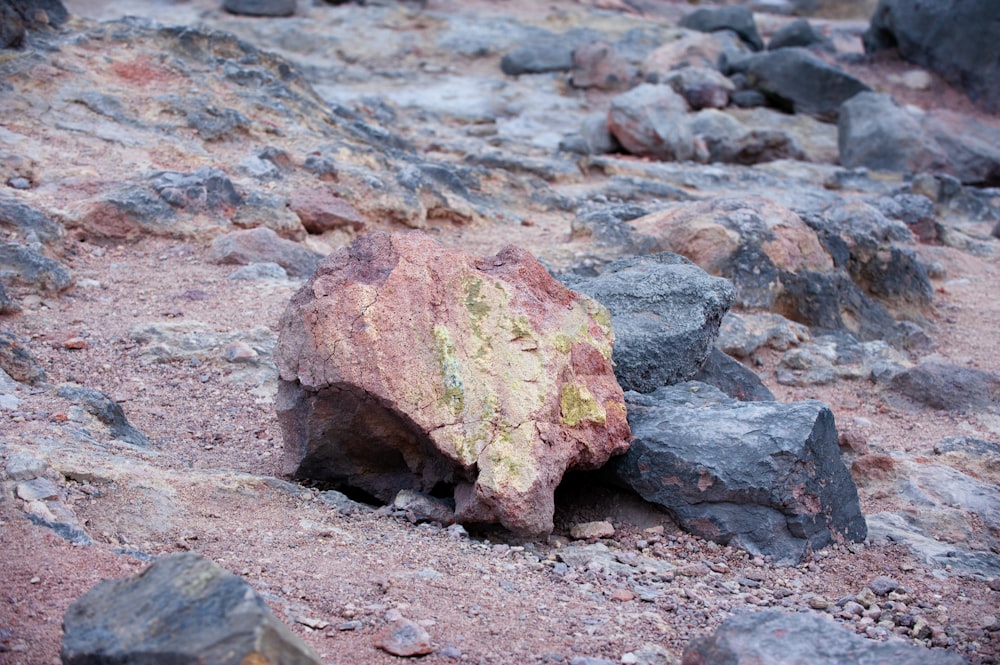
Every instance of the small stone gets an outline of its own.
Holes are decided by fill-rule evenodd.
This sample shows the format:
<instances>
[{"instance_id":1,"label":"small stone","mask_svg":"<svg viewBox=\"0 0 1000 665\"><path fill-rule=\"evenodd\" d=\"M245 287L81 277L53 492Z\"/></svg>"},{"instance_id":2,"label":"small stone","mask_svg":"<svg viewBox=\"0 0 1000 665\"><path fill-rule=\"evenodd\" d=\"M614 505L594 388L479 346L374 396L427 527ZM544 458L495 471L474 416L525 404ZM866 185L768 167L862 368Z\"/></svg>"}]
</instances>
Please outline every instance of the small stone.
<instances>
[{"instance_id":1,"label":"small stone","mask_svg":"<svg viewBox=\"0 0 1000 665\"><path fill-rule=\"evenodd\" d=\"M31 182L27 178L21 177L14 177L9 179L7 184L11 187L17 189L22 189L22 190L31 188Z\"/></svg>"},{"instance_id":2,"label":"small stone","mask_svg":"<svg viewBox=\"0 0 1000 665\"><path fill-rule=\"evenodd\" d=\"M614 589L609 595L609 599L620 602L629 602L635 599L636 595L632 591L625 589Z\"/></svg>"},{"instance_id":3,"label":"small stone","mask_svg":"<svg viewBox=\"0 0 1000 665\"><path fill-rule=\"evenodd\" d=\"M39 477L48 468L48 464L43 460L26 453L13 453L8 458L6 464L7 477L12 480L17 481L28 481Z\"/></svg>"},{"instance_id":4,"label":"small stone","mask_svg":"<svg viewBox=\"0 0 1000 665\"><path fill-rule=\"evenodd\" d=\"M399 618L384 629L375 638L375 646L393 655L406 657L430 654L433 650L428 632L418 623L405 618Z\"/></svg>"},{"instance_id":5,"label":"small stone","mask_svg":"<svg viewBox=\"0 0 1000 665\"><path fill-rule=\"evenodd\" d=\"M32 480L21 482L17 485L16 491L18 498L28 502L52 499L57 499L59 495L59 489L57 485L50 480L43 478L36 478Z\"/></svg>"},{"instance_id":6,"label":"small stone","mask_svg":"<svg viewBox=\"0 0 1000 665\"><path fill-rule=\"evenodd\" d=\"M614 536L615 530L612 524L606 521L596 521L592 522L580 523L572 526L570 534L573 539L582 540L604 538L609 538Z\"/></svg>"},{"instance_id":7,"label":"small stone","mask_svg":"<svg viewBox=\"0 0 1000 665\"><path fill-rule=\"evenodd\" d=\"M223 350L223 358L227 361L233 363L249 363L257 359L259 355L254 349L244 342L240 341L235 341L228 344Z\"/></svg>"},{"instance_id":8,"label":"small stone","mask_svg":"<svg viewBox=\"0 0 1000 665\"><path fill-rule=\"evenodd\" d=\"M77 336L73 336L63 342L63 346L67 349L74 350L81 350L89 347L87 341L82 338Z\"/></svg>"},{"instance_id":9,"label":"small stone","mask_svg":"<svg viewBox=\"0 0 1000 665\"><path fill-rule=\"evenodd\" d=\"M866 609L870 608L877 600L874 593L870 588L866 587L859 593L855 597L855 601Z\"/></svg>"},{"instance_id":10,"label":"small stone","mask_svg":"<svg viewBox=\"0 0 1000 665\"><path fill-rule=\"evenodd\" d=\"M891 592L897 590L899 587L899 583L891 578L886 576L878 576L869 583L868 587L876 596L883 597L887 596Z\"/></svg>"},{"instance_id":11,"label":"small stone","mask_svg":"<svg viewBox=\"0 0 1000 665\"><path fill-rule=\"evenodd\" d=\"M816 610L823 610L827 609L831 605L830 601L820 596L816 596L809 599L809 607Z\"/></svg>"}]
</instances>

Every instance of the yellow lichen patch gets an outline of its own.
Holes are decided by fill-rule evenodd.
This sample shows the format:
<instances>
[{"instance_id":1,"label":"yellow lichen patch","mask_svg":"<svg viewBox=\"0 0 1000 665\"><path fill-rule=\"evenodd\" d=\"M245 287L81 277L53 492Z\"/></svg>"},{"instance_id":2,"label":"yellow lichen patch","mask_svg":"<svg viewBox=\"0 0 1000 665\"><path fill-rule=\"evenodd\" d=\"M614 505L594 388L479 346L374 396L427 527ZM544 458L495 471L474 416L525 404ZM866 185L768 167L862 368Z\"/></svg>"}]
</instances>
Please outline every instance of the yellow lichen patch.
<instances>
[{"instance_id":1,"label":"yellow lichen patch","mask_svg":"<svg viewBox=\"0 0 1000 665\"><path fill-rule=\"evenodd\" d=\"M481 465L480 483L497 489L504 488L511 488L520 493L527 492L535 482L537 474L532 456L532 447L536 433L533 424L527 423L515 428L502 424L499 428L496 436L486 452L487 463Z\"/></svg>"},{"instance_id":2,"label":"yellow lichen patch","mask_svg":"<svg viewBox=\"0 0 1000 665\"><path fill-rule=\"evenodd\" d=\"M573 427L585 421L603 424L606 422L606 412L589 391L586 386L574 383L563 385L561 392L560 407L561 415L560 419L563 424Z\"/></svg>"},{"instance_id":3,"label":"yellow lichen patch","mask_svg":"<svg viewBox=\"0 0 1000 665\"><path fill-rule=\"evenodd\" d=\"M442 325L434 325L432 332L434 343L434 351L442 377L443 389L442 402L456 416L461 415L465 407L465 393L462 375L462 368L457 356L455 348L447 328Z\"/></svg>"}]
</instances>

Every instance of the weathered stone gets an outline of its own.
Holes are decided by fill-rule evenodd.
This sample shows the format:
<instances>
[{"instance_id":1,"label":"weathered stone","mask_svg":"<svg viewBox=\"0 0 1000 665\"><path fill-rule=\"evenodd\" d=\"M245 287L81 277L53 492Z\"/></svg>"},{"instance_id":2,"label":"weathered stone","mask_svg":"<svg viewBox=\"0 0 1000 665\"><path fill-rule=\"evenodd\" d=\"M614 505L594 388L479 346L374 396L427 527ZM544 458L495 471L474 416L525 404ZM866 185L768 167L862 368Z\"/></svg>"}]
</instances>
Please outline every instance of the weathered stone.
<instances>
[{"instance_id":1,"label":"weathered stone","mask_svg":"<svg viewBox=\"0 0 1000 665\"><path fill-rule=\"evenodd\" d=\"M737 5L717 8L701 8L683 17L679 23L680 27L692 29L704 32L713 32L725 30L730 30L736 33L753 51L760 51L765 47L757 29L752 12L748 7Z\"/></svg>"},{"instance_id":2,"label":"weathered stone","mask_svg":"<svg viewBox=\"0 0 1000 665\"><path fill-rule=\"evenodd\" d=\"M397 619L376 635L374 645L386 652L396 656L406 657L430 654L434 651L429 633L417 622L402 617Z\"/></svg>"},{"instance_id":3,"label":"weathered stone","mask_svg":"<svg viewBox=\"0 0 1000 665\"><path fill-rule=\"evenodd\" d=\"M204 212L217 214L221 216L230 216L236 208L243 203L243 198L236 190L228 176L219 169L205 167L191 173L161 172L154 174L151 180L152 187L161 198L175 208L183 209L189 212Z\"/></svg>"},{"instance_id":4,"label":"weathered stone","mask_svg":"<svg viewBox=\"0 0 1000 665\"><path fill-rule=\"evenodd\" d=\"M614 90L628 87L636 75L634 69L622 56L617 53L612 45L602 42L579 45L573 52L572 86L580 88L597 88L603 90Z\"/></svg>"},{"instance_id":5,"label":"weathered stone","mask_svg":"<svg viewBox=\"0 0 1000 665\"><path fill-rule=\"evenodd\" d=\"M69 270L59 262L44 256L27 246L15 243L1 243L0 248L0 279L8 285L16 285L25 286L42 293L54 294L69 288L74 282Z\"/></svg>"},{"instance_id":6,"label":"weathered stone","mask_svg":"<svg viewBox=\"0 0 1000 665\"><path fill-rule=\"evenodd\" d=\"M343 228L359 231L365 226L365 220L349 202L335 194L329 188L318 188L314 189L296 189L290 196L288 207L300 218L302 224L309 233L319 234L332 229Z\"/></svg>"},{"instance_id":7,"label":"weathered stone","mask_svg":"<svg viewBox=\"0 0 1000 665\"><path fill-rule=\"evenodd\" d=\"M310 275L323 259L321 255L295 242L281 238L271 229L259 227L254 229L237 231L217 236L213 241L208 255L210 260L216 263L244 265L255 263L276 263L287 271L290 276L303 277Z\"/></svg>"},{"instance_id":8,"label":"weathered stone","mask_svg":"<svg viewBox=\"0 0 1000 665\"><path fill-rule=\"evenodd\" d=\"M281 376L278 405L289 471L299 476L328 480L361 489L387 502L401 489L455 488L456 518L461 522L498 522L518 533L539 534L552 530L553 491L567 468L595 468L626 448L629 435L621 392L612 370L610 314L601 305L560 285L529 254L511 246L496 256L477 259L443 249L424 234L366 234L328 258L305 287L294 296L282 319L276 358Z\"/></svg>"},{"instance_id":9,"label":"weathered stone","mask_svg":"<svg viewBox=\"0 0 1000 665\"><path fill-rule=\"evenodd\" d=\"M616 340L613 354L616 376L624 389L648 393L658 387L687 380L697 373L712 349L720 321L733 302L733 290L730 282L709 275L691 262L676 254L660 253L615 261L602 268L600 274L593 278L569 277L563 279L570 288L589 295L609 309Z\"/></svg>"},{"instance_id":10,"label":"weathered stone","mask_svg":"<svg viewBox=\"0 0 1000 665\"><path fill-rule=\"evenodd\" d=\"M794 139L783 130L771 129L751 128L730 115L721 111L712 109L700 111L691 118L691 132L704 143L708 151L708 161L741 164L747 165L782 159L804 159L805 155Z\"/></svg>"},{"instance_id":11,"label":"weathered stone","mask_svg":"<svg viewBox=\"0 0 1000 665\"><path fill-rule=\"evenodd\" d=\"M570 71L573 67L573 45L569 41L557 40L542 40L522 45L512 50L501 59L500 66L502 73L512 76L557 71Z\"/></svg>"},{"instance_id":12,"label":"weathered stone","mask_svg":"<svg viewBox=\"0 0 1000 665\"><path fill-rule=\"evenodd\" d=\"M63 618L62 662L68 665L94 665L112 662L127 665L156 662L208 662L224 665L259 663L263 665L320 665L321 659L270 612L265 602L243 579L224 570L211 561L193 553L182 553L161 558L141 573L131 578L101 582L70 605Z\"/></svg>"},{"instance_id":13,"label":"weathered stone","mask_svg":"<svg viewBox=\"0 0 1000 665\"><path fill-rule=\"evenodd\" d=\"M561 150L583 154L605 154L619 151L623 148L607 127L607 115L603 113L588 116L584 121L578 133L568 135L558 144Z\"/></svg>"},{"instance_id":14,"label":"weathered stone","mask_svg":"<svg viewBox=\"0 0 1000 665\"><path fill-rule=\"evenodd\" d=\"M771 313L753 314L737 314L730 312L722 320L716 344L722 351L737 358L746 358L763 346L784 352L791 347L810 340L811 336L807 327L789 320L780 315Z\"/></svg>"},{"instance_id":15,"label":"weathered stone","mask_svg":"<svg viewBox=\"0 0 1000 665\"><path fill-rule=\"evenodd\" d=\"M868 86L854 77L826 63L807 50L799 48L786 48L750 56L733 64L733 70L745 74L751 86L765 95L773 105L788 112L809 114L825 119L836 119L841 104L859 93L869 90Z\"/></svg>"},{"instance_id":16,"label":"weathered stone","mask_svg":"<svg viewBox=\"0 0 1000 665\"><path fill-rule=\"evenodd\" d=\"M1000 75L1000 5L990 0L959 0L945 4L920 2L916 0L881 0L862 39L868 53L895 47L903 58L937 72L948 81L966 92L972 100L988 111L1000 112L1000 92L996 83Z\"/></svg>"},{"instance_id":17,"label":"weathered stone","mask_svg":"<svg viewBox=\"0 0 1000 665\"><path fill-rule=\"evenodd\" d=\"M749 52L749 47L734 33L728 31L709 33L686 31L674 39L660 46L648 54L642 64L643 75L647 79L661 80L673 71L686 67L696 67L717 68L722 58L735 59Z\"/></svg>"},{"instance_id":18,"label":"weathered stone","mask_svg":"<svg viewBox=\"0 0 1000 665\"><path fill-rule=\"evenodd\" d=\"M841 107L838 118L838 136L839 160L842 165L849 168L864 167L872 169L910 173L939 170L947 164L947 158L942 149L928 137L918 118L908 111L900 107L891 96L885 93L862 92L847 100Z\"/></svg>"},{"instance_id":19,"label":"weathered stone","mask_svg":"<svg viewBox=\"0 0 1000 665\"><path fill-rule=\"evenodd\" d=\"M235 270L227 276L227 279L234 280L243 280L254 281L258 280L279 281L285 281L289 278L286 270L276 263L270 262L259 262L257 263L251 263Z\"/></svg>"},{"instance_id":20,"label":"weathered stone","mask_svg":"<svg viewBox=\"0 0 1000 665\"><path fill-rule=\"evenodd\" d=\"M413 522L434 521L447 525L455 521L454 508L444 501L423 493L410 490L402 490L393 498L392 508L405 512Z\"/></svg>"},{"instance_id":21,"label":"weathered stone","mask_svg":"<svg viewBox=\"0 0 1000 665\"><path fill-rule=\"evenodd\" d=\"M729 278L736 288L736 302L745 307L771 307L782 290L781 271L796 273L807 271L827 272L833 268L832 262L812 230L793 212L769 200L753 196L719 198L687 204L678 204L630 221L635 245L649 252L673 251L693 261L709 273Z\"/></svg>"},{"instance_id":22,"label":"weathered stone","mask_svg":"<svg viewBox=\"0 0 1000 665\"><path fill-rule=\"evenodd\" d=\"M31 480L40 477L49 467L48 463L41 459L27 453L19 453L11 453L7 458L5 466L7 478L16 481Z\"/></svg>"},{"instance_id":23,"label":"weathered stone","mask_svg":"<svg viewBox=\"0 0 1000 665\"><path fill-rule=\"evenodd\" d=\"M12 378L17 381L34 385L40 383L45 380L45 372L35 359L31 355L28 350L18 339L15 335L9 332L0 330L0 368Z\"/></svg>"},{"instance_id":24,"label":"weathered stone","mask_svg":"<svg viewBox=\"0 0 1000 665\"><path fill-rule=\"evenodd\" d=\"M266 17L279 17L290 16L295 13L297 0L223 0L223 7L226 11L235 14Z\"/></svg>"},{"instance_id":25,"label":"weathered stone","mask_svg":"<svg viewBox=\"0 0 1000 665\"><path fill-rule=\"evenodd\" d=\"M13 229L24 238L28 239L32 236L39 241L46 243L54 241L63 236L63 229L61 225L50 217L40 211L12 199L0 198L0 226L6 226Z\"/></svg>"},{"instance_id":26,"label":"weathered stone","mask_svg":"<svg viewBox=\"0 0 1000 665\"><path fill-rule=\"evenodd\" d=\"M667 86L643 84L612 99L608 116L608 128L626 150L633 154L664 160L689 160L695 156L694 139L687 122L687 102Z\"/></svg>"},{"instance_id":27,"label":"weathered stone","mask_svg":"<svg viewBox=\"0 0 1000 665\"><path fill-rule=\"evenodd\" d=\"M758 375L731 356L716 348L709 355L700 369L691 379L717 388L730 397L742 401L775 401L775 396L763 383Z\"/></svg>"},{"instance_id":28,"label":"weathered stone","mask_svg":"<svg viewBox=\"0 0 1000 665\"><path fill-rule=\"evenodd\" d=\"M20 305L6 293L6 288L1 281L0 283L0 315L15 313L21 311Z\"/></svg>"},{"instance_id":29,"label":"weathered stone","mask_svg":"<svg viewBox=\"0 0 1000 665\"><path fill-rule=\"evenodd\" d=\"M832 42L829 38L815 30L807 19L802 18L789 23L774 32L766 48L771 51L783 48L796 47L802 47L816 49L831 52L835 50Z\"/></svg>"},{"instance_id":30,"label":"weathered stone","mask_svg":"<svg viewBox=\"0 0 1000 665\"><path fill-rule=\"evenodd\" d=\"M704 538L773 557L777 562L797 563L805 552L838 542L863 540L867 534L854 483L840 457L833 415L825 404L813 401L784 404L773 402L737 402L710 386L692 382L664 388L647 395L627 392L630 425L635 438L629 452L609 464L617 481L674 514L683 528Z\"/></svg>"},{"instance_id":31,"label":"weathered stone","mask_svg":"<svg viewBox=\"0 0 1000 665\"><path fill-rule=\"evenodd\" d=\"M952 364L933 362L925 362L895 376L890 385L894 391L922 404L938 409L949 411L975 410L992 408L1000 404L1000 376L986 371Z\"/></svg>"},{"instance_id":32,"label":"weathered stone","mask_svg":"<svg viewBox=\"0 0 1000 665\"><path fill-rule=\"evenodd\" d=\"M75 235L81 240L99 243L117 243L134 241L146 234L167 236L178 235L177 213L164 199L138 186L127 185L82 204L66 222L68 227L76 230Z\"/></svg>"},{"instance_id":33,"label":"weathered stone","mask_svg":"<svg viewBox=\"0 0 1000 665\"><path fill-rule=\"evenodd\" d=\"M571 527L570 534L573 539L578 540L584 540L606 538L610 538L614 536L615 532L614 526L609 522L602 520L575 524Z\"/></svg>"},{"instance_id":34,"label":"weathered stone","mask_svg":"<svg viewBox=\"0 0 1000 665\"><path fill-rule=\"evenodd\" d=\"M0 48L20 48L24 42L26 30L40 30L59 27L68 19L69 15L61 0L6 0L0 10Z\"/></svg>"},{"instance_id":35,"label":"weathered stone","mask_svg":"<svg viewBox=\"0 0 1000 665\"><path fill-rule=\"evenodd\" d=\"M669 86L676 92L684 97L691 109L698 110L705 108L724 108L728 105L730 94L735 91L735 87L731 80L723 75L715 68L703 67L685 67L660 77L658 82Z\"/></svg>"},{"instance_id":36,"label":"weathered stone","mask_svg":"<svg viewBox=\"0 0 1000 665\"><path fill-rule=\"evenodd\" d=\"M753 665L757 663L768 663L772 665L791 665L806 662L816 665L840 665L846 663L878 663L882 665L961 665L966 661L957 654L939 650L930 650L900 641L881 642L864 638L849 631L827 618L815 613L785 613L774 611L762 611L737 615L727 620L710 636L692 640L684 650L682 665Z\"/></svg>"},{"instance_id":37,"label":"weathered stone","mask_svg":"<svg viewBox=\"0 0 1000 665\"><path fill-rule=\"evenodd\" d=\"M813 341L785 353L777 367L777 379L779 384L800 386L829 384L838 379L862 379L881 384L888 383L895 376L912 366L908 359L884 341L858 342L851 334L840 333L819 336Z\"/></svg>"},{"instance_id":38,"label":"weathered stone","mask_svg":"<svg viewBox=\"0 0 1000 665\"><path fill-rule=\"evenodd\" d=\"M110 435L115 438L136 446L148 447L152 444L145 435L129 423L121 406L107 395L99 391L69 384L62 384L58 389L59 396L81 406L102 423L108 426Z\"/></svg>"}]
</instances>

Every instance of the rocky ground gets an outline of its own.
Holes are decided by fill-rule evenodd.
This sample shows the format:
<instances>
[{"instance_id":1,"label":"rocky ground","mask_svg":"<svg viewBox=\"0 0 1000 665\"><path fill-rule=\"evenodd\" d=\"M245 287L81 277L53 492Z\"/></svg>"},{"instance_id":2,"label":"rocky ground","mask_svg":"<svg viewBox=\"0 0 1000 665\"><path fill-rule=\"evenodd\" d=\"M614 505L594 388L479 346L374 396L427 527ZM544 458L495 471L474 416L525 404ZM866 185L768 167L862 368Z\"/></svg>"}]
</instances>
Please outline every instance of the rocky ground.
<instances>
[{"instance_id":1,"label":"rocky ground","mask_svg":"<svg viewBox=\"0 0 1000 665\"><path fill-rule=\"evenodd\" d=\"M426 626L435 649L426 662L539 663L591 658L634 663L675 662L691 638L707 635L731 614L765 607L822 614L872 640L901 640L987 664L1000 661L1000 417L994 404L923 406L870 379L872 366L827 353L817 332L759 343L743 357L781 401L818 398L832 406L870 530L867 542L830 547L787 567L684 534L659 510L584 477L569 478L557 493L556 532L544 542L523 542L497 531L412 523L405 510L358 505L323 487L291 482L283 475L281 436L274 416L275 369L271 358L279 318L314 253L326 254L363 230L421 228L452 247L487 256L514 242L533 251L553 272L595 265L615 253L575 224L582 210L632 203L652 210L669 201L760 194L798 211L915 189L908 177L837 167L836 124L759 109L734 111L743 120L791 132L805 155L749 166L654 161L621 155L571 155L556 148L591 112L605 112L614 91L572 88L565 73L505 76L498 65L505 52L542 34L587 30L640 51L669 40L688 4L554 2L302 3L293 18L259 19L229 15L207 0L141 3L75 0L60 32L33 35L27 49L2 53L0 169L7 186L0 202L15 200L57 220L0 225L4 240L30 248L34 264L6 288L21 310L0 316L0 325L46 374L32 376L28 360L13 381L0 374L0 449L6 471L0 508L0 663L58 663L62 615L72 601L101 579L131 575L165 552L196 551L244 577L327 662L393 663L374 643L391 609ZM1000 273L992 230L1000 216L998 191L965 186L955 205L937 207L938 238L911 246L932 278L933 302L908 316L926 334L892 361L901 367L931 362L1000 373ZM997 124L937 76L883 54L874 63L846 56L837 63L870 85L920 109L946 108ZM267 228L267 268L240 269L215 238L246 228ZM865 19L817 20L841 54L860 55ZM574 524L611 521L614 536L572 541ZM102 392L120 405L131 429L93 397L67 390L67 383ZM756 14L764 38L791 20L779 14ZM833 380L811 381L809 370L832 372Z\"/></svg>"}]
</instances>

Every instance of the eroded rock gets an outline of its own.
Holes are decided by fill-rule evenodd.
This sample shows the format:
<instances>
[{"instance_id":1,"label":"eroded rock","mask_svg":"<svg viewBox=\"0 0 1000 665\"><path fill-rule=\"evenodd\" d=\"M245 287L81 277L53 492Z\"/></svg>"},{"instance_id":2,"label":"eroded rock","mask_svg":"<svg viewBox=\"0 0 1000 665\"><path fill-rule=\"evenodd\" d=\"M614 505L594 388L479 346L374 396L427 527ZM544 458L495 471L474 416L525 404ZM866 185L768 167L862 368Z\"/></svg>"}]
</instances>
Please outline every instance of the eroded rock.
<instances>
[{"instance_id":1,"label":"eroded rock","mask_svg":"<svg viewBox=\"0 0 1000 665\"><path fill-rule=\"evenodd\" d=\"M629 435L621 389L613 376L610 316L603 306L560 285L530 254L511 246L495 256L478 259L446 250L422 233L393 234L369 234L331 255L293 298L282 319L276 358L281 378L277 407L285 441L287 470L298 476L327 480L358 488L388 503L401 488L425 491L454 486L457 520L465 522L497 522L517 533L540 534L552 530L553 491L567 468L595 468L627 447Z\"/></svg>"}]
</instances>

